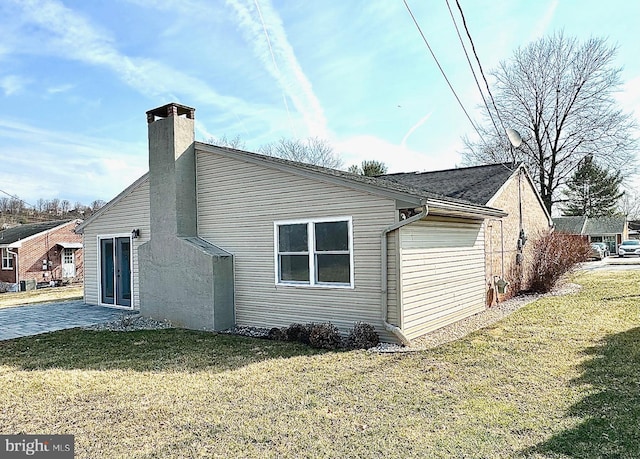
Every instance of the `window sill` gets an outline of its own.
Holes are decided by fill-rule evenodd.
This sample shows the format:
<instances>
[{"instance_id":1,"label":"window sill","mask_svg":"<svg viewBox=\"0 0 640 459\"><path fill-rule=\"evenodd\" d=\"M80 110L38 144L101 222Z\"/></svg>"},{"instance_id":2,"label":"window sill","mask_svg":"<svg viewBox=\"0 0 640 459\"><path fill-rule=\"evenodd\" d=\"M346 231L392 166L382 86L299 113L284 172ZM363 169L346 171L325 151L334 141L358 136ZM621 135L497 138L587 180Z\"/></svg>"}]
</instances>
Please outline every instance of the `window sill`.
<instances>
[{"instance_id":1,"label":"window sill","mask_svg":"<svg viewBox=\"0 0 640 459\"><path fill-rule=\"evenodd\" d=\"M354 286L349 284L314 284L288 283L275 283L276 289L281 287L290 288L315 289L330 290L338 289L339 290L350 290L354 289Z\"/></svg>"}]
</instances>

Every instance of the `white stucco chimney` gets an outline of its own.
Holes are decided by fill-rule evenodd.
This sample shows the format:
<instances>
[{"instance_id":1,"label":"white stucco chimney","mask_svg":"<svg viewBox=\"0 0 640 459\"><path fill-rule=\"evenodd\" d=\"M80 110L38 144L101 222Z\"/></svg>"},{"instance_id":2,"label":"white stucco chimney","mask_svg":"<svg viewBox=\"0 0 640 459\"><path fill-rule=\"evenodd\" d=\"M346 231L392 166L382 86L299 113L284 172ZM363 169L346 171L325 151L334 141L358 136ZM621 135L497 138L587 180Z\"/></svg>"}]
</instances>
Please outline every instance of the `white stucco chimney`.
<instances>
[{"instance_id":1,"label":"white stucco chimney","mask_svg":"<svg viewBox=\"0 0 640 459\"><path fill-rule=\"evenodd\" d=\"M171 103L147 112L149 144L150 198L151 237L182 236L196 236L196 198L195 179L194 128L195 109L182 105Z\"/></svg>"},{"instance_id":2,"label":"white stucco chimney","mask_svg":"<svg viewBox=\"0 0 640 459\"><path fill-rule=\"evenodd\" d=\"M149 143L149 173L150 239L138 247L140 311L143 315L159 319L167 319L177 326L194 329L223 330L234 325L234 283L232 255L209 242L198 237L197 231L196 170L196 160L194 130L194 108L172 103L147 112Z\"/></svg>"}]
</instances>

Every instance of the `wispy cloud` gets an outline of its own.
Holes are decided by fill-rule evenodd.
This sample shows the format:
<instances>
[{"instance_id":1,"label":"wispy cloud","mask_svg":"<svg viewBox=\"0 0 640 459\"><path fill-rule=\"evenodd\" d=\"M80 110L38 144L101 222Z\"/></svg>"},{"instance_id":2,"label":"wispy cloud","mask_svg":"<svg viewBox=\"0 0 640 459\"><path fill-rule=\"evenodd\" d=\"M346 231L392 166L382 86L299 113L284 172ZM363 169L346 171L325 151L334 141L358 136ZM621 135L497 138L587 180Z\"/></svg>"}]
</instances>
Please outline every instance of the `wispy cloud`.
<instances>
[{"instance_id":1,"label":"wispy cloud","mask_svg":"<svg viewBox=\"0 0 640 459\"><path fill-rule=\"evenodd\" d=\"M555 15L555 13L559 3L559 0L552 0L548 5L542 17L537 21L530 37L530 40L535 40L545 35Z\"/></svg>"},{"instance_id":2,"label":"wispy cloud","mask_svg":"<svg viewBox=\"0 0 640 459\"><path fill-rule=\"evenodd\" d=\"M346 165L359 164L364 160L374 160L384 162L388 167L390 173L449 169L455 167L460 161L460 156L457 152L458 145L452 145L448 148L439 151L437 156L429 155L423 152L419 152L406 147L397 145L375 136L369 135L360 135L343 139L335 144L336 150L344 154Z\"/></svg>"},{"instance_id":3,"label":"wispy cloud","mask_svg":"<svg viewBox=\"0 0 640 459\"><path fill-rule=\"evenodd\" d=\"M28 202L41 198L80 196L84 194L86 200L100 199L109 200L146 171L147 167L146 146L128 142L120 142L107 138L86 136L70 132L51 131L8 119L0 118L0 142L3 146L3 167L12 172L4 176L3 183L5 187ZM65 152L63 159L60 152Z\"/></svg>"},{"instance_id":4,"label":"wispy cloud","mask_svg":"<svg viewBox=\"0 0 640 459\"><path fill-rule=\"evenodd\" d=\"M47 31L47 43L42 45L47 49L40 50L61 58L73 60L108 69L126 84L142 94L157 99L187 100L200 105L210 105L220 108L224 115L234 120L239 116L249 118L280 117L272 108L249 103L241 99L220 94L205 82L182 72L157 60L125 55L118 50L114 41L108 33L92 25L90 21L79 13L68 8L56 0L26 0L14 3L22 10L21 21L32 23Z\"/></svg>"},{"instance_id":5,"label":"wispy cloud","mask_svg":"<svg viewBox=\"0 0 640 459\"><path fill-rule=\"evenodd\" d=\"M57 94L67 92L73 89L75 85L69 84L64 84L62 85L54 86L47 88L47 93L52 94Z\"/></svg>"},{"instance_id":6,"label":"wispy cloud","mask_svg":"<svg viewBox=\"0 0 640 459\"><path fill-rule=\"evenodd\" d=\"M308 130L311 135L323 137L327 137L327 124L322 107L313 90L312 85L299 64L282 23L270 0L227 0L227 4L235 10L239 24L247 42L251 45L256 56L280 86L288 98L292 101L295 108L303 117Z\"/></svg>"},{"instance_id":7,"label":"wispy cloud","mask_svg":"<svg viewBox=\"0 0 640 459\"><path fill-rule=\"evenodd\" d=\"M0 78L0 87L6 96L13 95L19 93L23 89L26 84L25 79L19 76L15 75L8 75Z\"/></svg>"}]
</instances>

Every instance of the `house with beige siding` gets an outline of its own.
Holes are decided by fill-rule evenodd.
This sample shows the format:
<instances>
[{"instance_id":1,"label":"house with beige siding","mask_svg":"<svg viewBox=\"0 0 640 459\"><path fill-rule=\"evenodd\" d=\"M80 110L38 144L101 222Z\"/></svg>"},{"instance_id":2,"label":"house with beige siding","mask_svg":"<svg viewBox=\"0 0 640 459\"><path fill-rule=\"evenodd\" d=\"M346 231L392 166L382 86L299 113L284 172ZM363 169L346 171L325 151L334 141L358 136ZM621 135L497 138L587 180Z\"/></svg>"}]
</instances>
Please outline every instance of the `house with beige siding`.
<instances>
[{"instance_id":1,"label":"house with beige siding","mask_svg":"<svg viewBox=\"0 0 640 459\"><path fill-rule=\"evenodd\" d=\"M485 219L483 226L484 233L485 283L488 305L528 289L532 279L531 265L534 255L534 244L537 239L546 234L552 229L553 222L524 164L500 163L494 164L436 171L390 174L382 176L382 178L444 195L452 198L468 200L473 203L503 210L507 215L503 217ZM496 285L502 281L508 283L508 288L504 290Z\"/></svg>"},{"instance_id":2,"label":"house with beige siding","mask_svg":"<svg viewBox=\"0 0 640 459\"><path fill-rule=\"evenodd\" d=\"M508 216L503 210L384 179L354 174L194 141L194 108L171 104L147 112L149 140L149 171L80 226L85 246L85 302L139 310L143 315L170 320L176 325L194 329L221 330L235 326L280 327L293 323L332 322L345 332L359 320L374 325L384 341L405 342L485 309L485 250L487 222Z\"/></svg>"}]
</instances>

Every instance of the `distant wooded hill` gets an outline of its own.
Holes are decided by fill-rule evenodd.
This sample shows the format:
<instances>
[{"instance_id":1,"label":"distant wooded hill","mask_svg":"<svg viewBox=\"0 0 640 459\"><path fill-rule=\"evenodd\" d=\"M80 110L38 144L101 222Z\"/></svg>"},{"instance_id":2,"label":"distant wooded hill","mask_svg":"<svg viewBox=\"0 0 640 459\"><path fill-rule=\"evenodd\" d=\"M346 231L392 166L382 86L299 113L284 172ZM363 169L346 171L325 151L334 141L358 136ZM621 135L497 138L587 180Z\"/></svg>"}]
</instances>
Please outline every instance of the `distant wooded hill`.
<instances>
[{"instance_id":1,"label":"distant wooded hill","mask_svg":"<svg viewBox=\"0 0 640 459\"><path fill-rule=\"evenodd\" d=\"M42 199L38 199L34 205L30 205L15 197L0 197L0 228L6 228L22 224L45 221L57 220L61 220L73 218L86 219L103 206L105 202L101 200L95 200L89 205L85 205L79 202L72 205L68 200L53 199L49 200Z\"/></svg>"}]
</instances>

